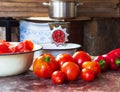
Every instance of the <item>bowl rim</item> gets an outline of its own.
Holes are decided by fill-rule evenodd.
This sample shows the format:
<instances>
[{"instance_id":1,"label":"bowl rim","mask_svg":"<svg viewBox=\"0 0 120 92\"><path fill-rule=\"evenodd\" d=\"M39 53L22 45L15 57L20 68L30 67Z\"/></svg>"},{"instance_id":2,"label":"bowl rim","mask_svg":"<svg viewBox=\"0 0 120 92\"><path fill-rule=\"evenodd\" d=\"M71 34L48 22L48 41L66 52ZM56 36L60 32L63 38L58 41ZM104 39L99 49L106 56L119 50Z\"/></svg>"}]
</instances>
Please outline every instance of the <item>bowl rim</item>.
<instances>
[{"instance_id":1,"label":"bowl rim","mask_svg":"<svg viewBox=\"0 0 120 92\"><path fill-rule=\"evenodd\" d=\"M75 47L64 48L60 49L62 48L55 48L57 49L52 48L54 49L50 48L51 49L47 48L49 49L45 48L44 47L45 44L42 44L42 46L43 48L41 49L45 50L54 51L54 50L58 51L67 50L72 50L77 49L83 46L79 45L81 44L71 43L65 43L67 44L71 45L69 44L76 45ZM51 43L47 44L48 45Z\"/></svg>"},{"instance_id":2,"label":"bowl rim","mask_svg":"<svg viewBox=\"0 0 120 92\"><path fill-rule=\"evenodd\" d=\"M34 43L34 47L32 51L20 52L10 53L6 53L0 54L0 56L13 55L23 54L32 53L37 51L42 50L43 47L41 45L35 44ZM11 42L9 43L15 44L19 43L17 42Z\"/></svg>"}]
</instances>

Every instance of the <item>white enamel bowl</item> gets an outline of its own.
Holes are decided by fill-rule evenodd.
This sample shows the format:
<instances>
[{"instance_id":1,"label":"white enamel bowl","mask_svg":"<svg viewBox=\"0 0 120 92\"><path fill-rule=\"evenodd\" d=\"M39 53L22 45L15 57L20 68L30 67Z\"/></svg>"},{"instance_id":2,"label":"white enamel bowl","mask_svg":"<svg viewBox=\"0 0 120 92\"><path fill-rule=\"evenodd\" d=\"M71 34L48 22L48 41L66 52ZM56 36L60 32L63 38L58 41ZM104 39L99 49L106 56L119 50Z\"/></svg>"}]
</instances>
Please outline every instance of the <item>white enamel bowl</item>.
<instances>
[{"instance_id":1,"label":"white enamel bowl","mask_svg":"<svg viewBox=\"0 0 120 92\"><path fill-rule=\"evenodd\" d=\"M12 54L0 54L0 77L7 76L17 75L25 72L31 67L33 60L34 56L34 52L36 51L40 51L42 48L42 46L38 45L34 45L34 50L29 52L16 53ZM12 43L15 44L17 43Z\"/></svg>"},{"instance_id":2,"label":"white enamel bowl","mask_svg":"<svg viewBox=\"0 0 120 92\"><path fill-rule=\"evenodd\" d=\"M75 51L81 47L81 45L73 43L66 43L63 45L55 46L57 45L50 43L46 43L48 44L42 44L43 49L43 53L51 53L55 56L56 56L61 53L67 53L73 55Z\"/></svg>"}]
</instances>

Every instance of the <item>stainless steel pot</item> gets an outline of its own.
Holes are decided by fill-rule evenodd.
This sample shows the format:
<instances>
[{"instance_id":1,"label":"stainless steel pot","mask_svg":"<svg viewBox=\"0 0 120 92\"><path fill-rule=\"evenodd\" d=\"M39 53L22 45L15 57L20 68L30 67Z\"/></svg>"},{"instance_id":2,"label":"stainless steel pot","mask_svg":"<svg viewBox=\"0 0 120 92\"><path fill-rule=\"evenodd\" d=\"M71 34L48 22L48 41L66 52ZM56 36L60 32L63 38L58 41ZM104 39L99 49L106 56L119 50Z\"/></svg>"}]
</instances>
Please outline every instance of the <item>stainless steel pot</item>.
<instances>
[{"instance_id":1,"label":"stainless steel pot","mask_svg":"<svg viewBox=\"0 0 120 92\"><path fill-rule=\"evenodd\" d=\"M59 0L52 0L48 3L44 2L43 5L45 5L49 6L49 15L51 18L60 19L73 18L77 16L77 6L82 5L82 3L79 3L75 1L71 1Z\"/></svg>"}]
</instances>

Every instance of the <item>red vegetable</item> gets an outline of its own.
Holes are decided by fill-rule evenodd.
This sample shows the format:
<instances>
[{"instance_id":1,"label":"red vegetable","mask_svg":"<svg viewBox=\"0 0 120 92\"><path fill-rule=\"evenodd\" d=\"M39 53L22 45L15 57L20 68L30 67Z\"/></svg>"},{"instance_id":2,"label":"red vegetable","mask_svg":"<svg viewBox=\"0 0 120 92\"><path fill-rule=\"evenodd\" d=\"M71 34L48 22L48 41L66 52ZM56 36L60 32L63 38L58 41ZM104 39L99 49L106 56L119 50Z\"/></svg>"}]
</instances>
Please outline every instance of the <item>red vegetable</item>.
<instances>
[{"instance_id":1,"label":"red vegetable","mask_svg":"<svg viewBox=\"0 0 120 92\"><path fill-rule=\"evenodd\" d=\"M19 42L15 47L15 52L24 52L25 50L25 43L23 42Z\"/></svg>"},{"instance_id":2,"label":"red vegetable","mask_svg":"<svg viewBox=\"0 0 120 92\"><path fill-rule=\"evenodd\" d=\"M64 83L65 79L65 75L62 71L58 70L59 71L54 71L52 74L51 78L54 84L60 84Z\"/></svg>"},{"instance_id":3,"label":"red vegetable","mask_svg":"<svg viewBox=\"0 0 120 92\"><path fill-rule=\"evenodd\" d=\"M107 53L106 58L108 60L109 60L110 69L113 70L118 70L120 66L120 48L116 48L118 49L111 50L111 51Z\"/></svg>"},{"instance_id":4,"label":"red vegetable","mask_svg":"<svg viewBox=\"0 0 120 92\"><path fill-rule=\"evenodd\" d=\"M95 75L94 71L91 70L86 68L83 68L80 75L81 79L83 79L85 81L89 82L94 80L95 79Z\"/></svg>"},{"instance_id":5,"label":"red vegetable","mask_svg":"<svg viewBox=\"0 0 120 92\"><path fill-rule=\"evenodd\" d=\"M33 64L33 70L34 74L41 78L50 78L52 74L56 69L57 71L58 65L58 64L55 59L55 58L52 54L46 53L43 54L35 59L34 63Z\"/></svg>"},{"instance_id":6,"label":"red vegetable","mask_svg":"<svg viewBox=\"0 0 120 92\"><path fill-rule=\"evenodd\" d=\"M109 61L109 65L111 70L118 70L120 66L120 58L118 57L116 56L118 55L116 55L112 53L113 54L108 54L106 55L106 59L110 60Z\"/></svg>"},{"instance_id":7,"label":"red vegetable","mask_svg":"<svg viewBox=\"0 0 120 92\"><path fill-rule=\"evenodd\" d=\"M25 45L25 50L32 51L34 47L34 43L30 40L25 40L23 41Z\"/></svg>"},{"instance_id":8,"label":"red vegetable","mask_svg":"<svg viewBox=\"0 0 120 92\"><path fill-rule=\"evenodd\" d=\"M73 81L77 79L80 73L80 69L78 65L76 63L72 62L65 62L61 67L61 71L65 73L66 79L69 81Z\"/></svg>"},{"instance_id":9,"label":"red vegetable","mask_svg":"<svg viewBox=\"0 0 120 92\"><path fill-rule=\"evenodd\" d=\"M72 55L66 53L62 53L56 56L56 60L59 64L60 68L61 67L63 63L71 61L69 62L73 62L73 60Z\"/></svg>"},{"instance_id":10,"label":"red vegetable","mask_svg":"<svg viewBox=\"0 0 120 92\"><path fill-rule=\"evenodd\" d=\"M12 52L8 45L6 43L2 42L2 44L0 41L0 54L9 53L11 53Z\"/></svg>"},{"instance_id":11,"label":"red vegetable","mask_svg":"<svg viewBox=\"0 0 120 92\"><path fill-rule=\"evenodd\" d=\"M87 52L83 51L78 51L74 53L73 56L74 61L78 64L81 69L81 67L83 62L87 61L91 61L91 57Z\"/></svg>"},{"instance_id":12,"label":"red vegetable","mask_svg":"<svg viewBox=\"0 0 120 92\"><path fill-rule=\"evenodd\" d=\"M99 63L101 68L101 71L107 71L109 67L109 62L106 58L106 55L100 55L96 57L95 57L93 61L95 61Z\"/></svg>"},{"instance_id":13,"label":"red vegetable","mask_svg":"<svg viewBox=\"0 0 120 92\"><path fill-rule=\"evenodd\" d=\"M109 52L107 53L109 54L115 54L119 59L120 57L120 48L118 48L113 50Z\"/></svg>"},{"instance_id":14,"label":"red vegetable","mask_svg":"<svg viewBox=\"0 0 120 92\"><path fill-rule=\"evenodd\" d=\"M83 62L82 66L82 70L84 68L89 69L93 71L94 71L95 75L98 76L99 75L101 71L100 64L98 62L92 61L86 61L84 62Z\"/></svg>"}]
</instances>

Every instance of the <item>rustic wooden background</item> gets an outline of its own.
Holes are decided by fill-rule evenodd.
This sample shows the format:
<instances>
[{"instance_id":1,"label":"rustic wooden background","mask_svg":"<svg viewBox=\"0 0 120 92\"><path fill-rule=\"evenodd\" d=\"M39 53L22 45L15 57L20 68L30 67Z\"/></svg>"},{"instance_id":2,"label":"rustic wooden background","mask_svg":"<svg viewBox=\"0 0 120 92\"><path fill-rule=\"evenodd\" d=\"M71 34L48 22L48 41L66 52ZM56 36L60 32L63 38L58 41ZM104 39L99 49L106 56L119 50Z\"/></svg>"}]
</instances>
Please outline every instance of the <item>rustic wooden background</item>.
<instances>
[{"instance_id":1,"label":"rustic wooden background","mask_svg":"<svg viewBox=\"0 0 120 92\"><path fill-rule=\"evenodd\" d=\"M81 18L81 16L87 17L91 17L89 18L92 19L85 22L81 21L76 21L71 23L71 27L69 32L70 36L69 38L70 42L72 42L79 43L83 45L83 50L87 51L88 52L92 55L104 54L113 49L116 48L120 47L120 39L119 41L120 33L120 10L120 0L76 0L79 2L84 4L79 6L78 7L78 17L76 18ZM0 17L7 17L20 18L18 19L29 17L48 17L48 9L49 7L43 5L42 3L45 2L49 2L49 0L0 0Z\"/></svg>"},{"instance_id":2,"label":"rustic wooden background","mask_svg":"<svg viewBox=\"0 0 120 92\"><path fill-rule=\"evenodd\" d=\"M96 56L97 55L101 54L105 54L111 50L116 48L120 48L120 19L116 18L95 18L90 21L86 22L84 29L84 36L83 41L84 39L83 45L83 49L88 52L92 55Z\"/></svg>"},{"instance_id":3,"label":"rustic wooden background","mask_svg":"<svg viewBox=\"0 0 120 92\"><path fill-rule=\"evenodd\" d=\"M36 17L44 16L48 16L48 9L49 7L43 5L42 3L44 2L48 2L51 0L0 0L0 17L12 17L10 16L15 17L28 17L33 16L31 17L38 16ZM75 0L79 2L79 3L83 3L83 5L78 6L78 17L81 16L100 17L112 17L110 16L114 17L118 17L120 16L119 12L120 0Z\"/></svg>"}]
</instances>

